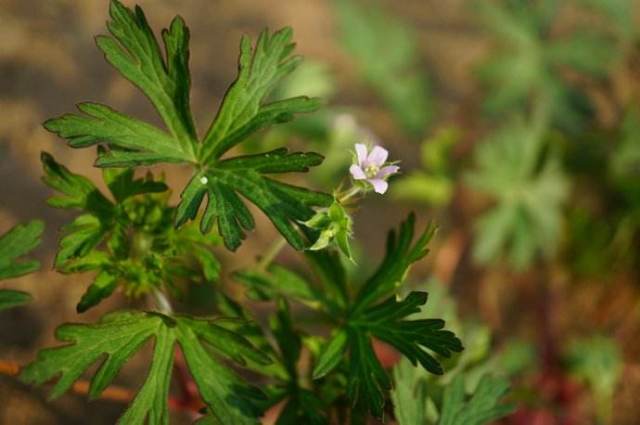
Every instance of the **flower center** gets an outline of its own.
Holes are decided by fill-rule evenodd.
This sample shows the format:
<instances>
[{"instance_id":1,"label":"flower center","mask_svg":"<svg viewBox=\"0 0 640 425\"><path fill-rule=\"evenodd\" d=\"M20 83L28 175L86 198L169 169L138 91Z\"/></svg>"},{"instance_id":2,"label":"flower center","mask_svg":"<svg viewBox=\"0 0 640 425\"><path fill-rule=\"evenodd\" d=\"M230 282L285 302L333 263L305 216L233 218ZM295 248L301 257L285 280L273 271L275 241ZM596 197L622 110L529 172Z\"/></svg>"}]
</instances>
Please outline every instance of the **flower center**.
<instances>
[{"instance_id":1,"label":"flower center","mask_svg":"<svg viewBox=\"0 0 640 425\"><path fill-rule=\"evenodd\" d=\"M375 164L369 164L364 168L364 172L367 178L374 178L378 173L380 169L380 167Z\"/></svg>"}]
</instances>

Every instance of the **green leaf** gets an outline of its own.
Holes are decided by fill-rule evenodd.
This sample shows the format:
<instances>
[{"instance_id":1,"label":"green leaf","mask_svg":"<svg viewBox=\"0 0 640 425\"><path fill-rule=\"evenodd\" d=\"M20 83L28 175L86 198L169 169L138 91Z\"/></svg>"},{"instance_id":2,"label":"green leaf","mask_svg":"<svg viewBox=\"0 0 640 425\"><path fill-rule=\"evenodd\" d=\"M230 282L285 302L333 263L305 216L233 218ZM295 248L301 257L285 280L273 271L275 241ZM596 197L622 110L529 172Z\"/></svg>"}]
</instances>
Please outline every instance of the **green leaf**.
<instances>
[{"instance_id":1,"label":"green leaf","mask_svg":"<svg viewBox=\"0 0 640 425\"><path fill-rule=\"evenodd\" d=\"M420 370L415 367L406 359L403 359L393 367L394 387L391 393L391 399L394 410L394 416L399 425L429 424L433 422L428 420L428 385Z\"/></svg>"},{"instance_id":2,"label":"green leaf","mask_svg":"<svg viewBox=\"0 0 640 425\"><path fill-rule=\"evenodd\" d=\"M420 137L433 116L433 104L428 81L418 60L420 54L416 36L408 24L377 5L370 2L354 0L335 0L335 4L344 48L355 62L359 72L389 108L395 119L410 136Z\"/></svg>"},{"instance_id":3,"label":"green leaf","mask_svg":"<svg viewBox=\"0 0 640 425\"><path fill-rule=\"evenodd\" d=\"M359 291L352 309L356 313L366 308L372 303L396 291L398 287L404 280L412 264L426 256L429 251L427 245L435 233L436 229L435 225L429 224L423 233L413 243L415 223L415 216L413 212L400 226L397 237L395 231L390 231L387 240L385 258L372 277L368 279Z\"/></svg>"},{"instance_id":4,"label":"green leaf","mask_svg":"<svg viewBox=\"0 0 640 425\"><path fill-rule=\"evenodd\" d=\"M541 254L548 258L557 250L563 214L562 209L568 195L568 185L555 152L543 153L545 141L533 124L515 120L508 123L478 147L475 157L477 169L466 177L469 185L494 199L496 204L481 216L476 226L477 234L474 244L474 255L476 260L482 263L489 263L506 256L512 266L518 270L528 266Z\"/></svg>"},{"instance_id":5,"label":"green leaf","mask_svg":"<svg viewBox=\"0 0 640 425\"><path fill-rule=\"evenodd\" d=\"M316 111L320 104L318 100L303 96L265 103L265 98L281 79L293 71L300 61L300 57L290 56L294 48L291 28L285 28L271 34L266 30L262 32L253 50L249 38L243 37L240 44L239 70L238 77L226 93L218 114L204 138L199 156L206 163L215 160L250 134L270 124L290 121L295 113Z\"/></svg>"},{"instance_id":6,"label":"green leaf","mask_svg":"<svg viewBox=\"0 0 640 425\"><path fill-rule=\"evenodd\" d=\"M20 261L19 258L29 253L40 244L44 225L42 221L35 220L25 224L17 225L0 237L0 279L7 279L21 276L34 271L40 267L40 263L35 260ZM9 295L10 299L16 295Z\"/></svg>"},{"instance_id":7,"label":"green leaf","mask_svg":"<svg viewBox=\"0 0 640 425\"><path fill-rule=\"evenodd\" d=\"M200 203L206 194L208 198L207 206L201 220L201 231L208 232L216 220L219 234L223 237L227 249L234 250L238 248L245 236L244 231L254 229L254 220L238 193L249 200L264 212L291 246L299 250L305 248L305 241L295 224L311 218L314 213L312 206L328 206L334 201L332 196L279 182L266 177L264 174L307 171L309 167L317 165L322 161L321 155L310 153L288 153L284 148L261 154L241 156L219 162L216 167L195 175L181 195L182 199L176 214L176 222L178 226L195 217Z\"/></svg>"},{"instance_id":8,"label":"green leaf","mask_svg":"<svg viewBox=\"0 0 640 425\"><path fill-rule=\"evenodd\" d=\"M353 262L353 258L350 245L350 240L352 236L352 229L353 223L351 217L343 206L338 201L334 201L328 209L319 211L309 220L304 224L308 227L315 230L319 235L313 244L308 249L312 251L322 250L326 248L331 244L335 244L343 255Z\"/></svg>"},{"instance_id":9,"label":"green leaf","mask_svg":"<svg viewBox=\"0 0 640 425\"><path fill-rule=\"evenodd\" d=\"M198 141L189 106L190 77L188 67L188 30L181 18L176 17L168 30L162 32L165 50L165 57L141 9L130 10L117 0L112 0L110 10L111 20L107 25L112 36L99 36L96 40L106 59L149 98L163 119L168 131L159 128L116 111L107 106L94 103L82 103L78 107L83 114L69 114L46 121L45 127L68 141L72 147L85 147L96 144L108 145L98 155L96 165L100 167L126 167L145 166L160 163L190 163L194 172L191 182L182 191L175 222L177 226L195 218L206 195L209 202L199 224L204 233L216 222L227 247L233 251L241 244L245 231L253 229L255 220L239 196L245 197L263 211L292 246L300 250L305 244L295 225L311 218L314 207L329 205L332 199L329 195L266 179L265 174L292 172L306 172L310 167L319 165L323 158L315 153L287 153L284 148L254 156L244 156L221 160L223 154L255 132L269 125L289 121L297 113L314 111L320 105L318 100L302 96L269 101L271 90L299 64L299 58L291 55L294 47L291 28L286 28L274 33L262 32L254 48L246 37L241 41L238 77L226 94L219 111L202 141ZM85 207L87 195L96 192L87 180L75 179L71 184L75 190L60 200L50 201L61 207ZM155 192L160 189L139 184L133 191ZM63 186L50 185L64 193Z\"/></svg>"},{"instance_id":10,"label":"green leaf","mask_svg":"<svg viewBox=\"0 0 640 425\"><path fill-rule=\"evenodd\" d=\"M55 161L52 155L46 152L41 152L41 160L43 167L44 175L42 179L45 184L55 190L62 194L48 199L48 204L55 208L69 209L74 208L84 210L99 215L109 216L113 208L112 204L97 188L90 180L85 177L71 172L64 166Z\"/></svg>"},{"instance_id":11,"label":"green leaf","mask_svg":"<svg viewBox=\"0 0 640 425\"><path fill-rule=\"evenodd\" d=\"M1 289L0 292L0 311L17 306L23 305L29 303L32 299L31 295L25 292L5 289Z\"/></svg>"},{"instance_id":12,"label":"green leaf","mask_svg":"<svg viewBox=\"0 0 640 425\"><path fill-rule=\"evenodd\" d=\"M317 379L321 378L330 372L339 364L342 359L347 346L348 339L347 334L343 329L339 329L332 337L323 348L316 362L313 372L313 379Z\"/></svg>"},{"instance_id":13,"label":"green leaf","mask_svg":"<svg viewBox=\"0 0 640 425\"><path fill-rule=\"evenodd\" d=\"M83 295L76 308L78 313L82 313L86 311L90 308L98 304L103 299L108 298L113 293L117 286L117 277L105 271L101 271L96 277L94 281Z\"/></svg>"},{"instance_id":14,"label":"green leaf","mask_svg":"<svg viewBox=\"0 0 640 425\"><path fill-rule=\"evenodd\" d=\"M131 312L117 312L106 316L96 324L67 324L57 328L56 338L69 344L40 351L35 361L23 369L20 379L29 383L41 384L60 376L51 393L52 398L58 397L68 390L84 371L97 362L104 359L91 381L89 392L90 398L97 398L111 383L126 361L150 340L154 340L153 356L146 380L119 421L124 424L169 424L168 399L174 352L177 344L183 352L186 362L201 395L210 410L221 423L256 424L259 412L254 403L263 396L257 389L241 381L229 367L220 363L220 356L238 360L246 357L268 361L243 337L217 325L215 319L196 319L184 316L172 318L155 313Z\"/></svg>"},{"instance_id":15,"label":"green leaf","mask_svg":"<svg viewBox=\"0 0 640 425\"><path fill-rule=\"evenodd\" d=\"M411 292L404 300L398 301L395 296L391 297L379 304L369 308L359 315L350 317L347 326L350 354L350 367L348 389L349 396L356 404L366 408L378 418L382 415L385 397L384 393L391 388L390 380L373 351L371 337L374 337L392 346L405 356L414 365L419 364L428 371L435 374L442 374L444 371L437 359L428 350L448 359L453 352L459 352L463 350L462 342L451 332L444 329L445 321L437 319L406 320L407 317L420 311L420 307L426 303L428 295L424 292Z\"/></svg>"},{"instance_id":16,"label":"green leaf","mask_svg":"<svg viewBox=\"0 0 640 425\"><path fill-rule=\"evenodd\" d=\"M288 373L288 380L284 386L283 391L279 391L276 401L281 398L287 400L277 419L276 425L294 425L305 423L316 425L326 425L328 421L325 413L327 406L318 397L315 393L300 386L298 375L298 367L302 346L302 340L299 333L294 327L293 321L288 304L284 298L279 298L277 302L277 311L270 321L270 326L278 346L280 354L280 358Z\"/></svg>"},{"instance_id":17,"label":"green leaf","mask_svg":"<svg viewBox=\"0 0 640 425\"><path fill-rule=\"evenodd\" d=\"M59 244L58 251L56 255L55 266L62 269L68 260L79 257L84 257L100 243L104 240L106 234L110 229L104 226L100 219L91 214L85 214L78 216L73 222L62 227L62 237Z\"/></svg>"},{"instance_id":18,"label":"green leaf","mask_svg":"<svg viewBox=\"0 0 640 425\"><path fill-rule=\"evenodd\" d=\"M103 178L115 200L120 203L133 196L150 193L158 193L166 191L168 187L163 181L154 181L152 175L148 174L144 178L134 179L134 168L116 169L103 169Z\"/></svg>"},{"instance_id":19,"label":"green leaf","mask_svg":"<svg viewBox=\"0 0 640 425\"><path fill-rule=\"evenodd\" d=\"M484 425L510 414L515 409L512 405L500 403L509 388L508 381L504 378L485 375L479 382L477 387L469 399L465 396L464 375L457 375L445 390L441 415L438 425Z\"/></svg>"},{"instance_id":20,"label":"green leaf","mask_svg":"<svg viewBox=\"0 0 640 425\"><path fill-rule=\"evenodd\" d=\"M125 295L134 296L143 294L156 287L163 285L174 291L174 281L183 278L193 283L212 282L218 279L220 272L220 265L210 248L220 243L220 239L216 234L202 235L192 224L176 229L173 225L174 208L168 205L170 196L165 183L154 179L151 173L141 178L136 178L134 169L103 169L103 179L116 203L111 203L87 178L72 173L47 154L43 154L43 165L45 169L45 181L53 188L62 192L63 196L53 197L60 207L81 209L84 213L63 227L55 263L56 268L63 273L73 273L94 270L98 273L95 281L87 290L77 307L78 312L85 311L113 293L117 284L123 286Z\"/></svg>"},{"instance_id":21,"label":"green leaf","mask_svg":"<svg viewBox=\"0 0 640 425\"><path fill-rule=\"evenodd\" d=\"M84 115L68 114L46 121L44 125L46 129L67 140L70 146L76 148L88 147L100 143L107 143L117 148L137 151L137 155L144 155L146 165L161 161L168 162L191 162L195 160L192 153L184 150L170 135L159 129L142 121L127 116L104 105L93 103L81 103L78 108ZM132 161L122 161L122 152L115 151L102 155L96 164L100 166L123 166ZM115 162L114 158L121 158Z\"/></svg>"},{"instance_id":22,"label":"green leaf","mask_svg":"<svg viewBox=\"0 0 640 425\"><path fill-rule=\"evenodd\" d=\"M249 291L249 296L253 298L269 300L281 295L301 302L312 307L317 307L319 302L324 296L304 278L295 272L279 265L272 263L266 271L255 268L237 271L233 273L233 278L246 286Z\"/></svg>"},{"instance_id":23,"label":"green leaf","mask_svg":"<svg viewBox=\"0 0 640 425\"><path fill-rule=\"evenodd\" d=\"M155 106L173 137L179 141L181 150L187 153L191 152L196 138L195 128L189 106L190 75L188 66L189 54L189 31L181 17L175 17L168 28L161 31L166 55L166 60L162 54L160 48L141 8L136 6L133 12L117 0L111 0L110 13L111 20L107 25L112 36L97 36L96 42L108 61L126 78L139 87Z\"/></svg>"},{"instance_id":24,"label":"green leaf","mask_svg":"<svg viewBox=\"0 0 640 425\"><path fill-rule=\"evenodd\" d=\"M561 3L556 1L525 2L496 1L492 2L477 2L477 11L485 27L494 37L496 48L491 50L492 54L479 69L479 76L489 89L485 104L487 110L498 116L506 111L512 111L516 108L525 109L527 105L545 102L545 106L554 122L570 129L585 122L592 110L586 96L576 90L566 78L567 69L598 80L609 71L614 60L621 55L621 50L607 31L599 28L591 22L578 19L569 32L558 33L553 31L561 14L557 10Z\"/></svg>"}]
</instances>

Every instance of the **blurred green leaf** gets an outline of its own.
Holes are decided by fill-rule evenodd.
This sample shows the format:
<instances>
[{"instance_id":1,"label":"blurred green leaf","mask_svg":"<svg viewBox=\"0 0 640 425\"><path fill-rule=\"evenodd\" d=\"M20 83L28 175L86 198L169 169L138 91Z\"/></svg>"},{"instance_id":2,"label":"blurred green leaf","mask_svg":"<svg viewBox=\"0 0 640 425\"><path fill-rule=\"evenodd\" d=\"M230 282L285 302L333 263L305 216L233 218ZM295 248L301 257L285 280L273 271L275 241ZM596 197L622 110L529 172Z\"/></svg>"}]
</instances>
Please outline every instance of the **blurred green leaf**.
<instances>
[{"instance_id":1,"label":"blurred green leaf","mask_svg":"<svg viewBox=\"0 0 640 425\"><path fill-rule=\"evenodd\" d=\"M484 425L509 414L514 410L514 406L501 403L502 399L508 390L509 384L504 378L485 376L481 379L477 387L469 399L465 395L464 375L458 375L445 390L441 414L438 425Z\"/></svg>"},{"instance_id":2,"label":"blurred green leaf","mask_svg":"<svg viewBox=\"0 0 640 425\"><path fill-rule=\"evenodd\" d=\"M429 84L417 59L420 55L415 37L408 24L393 16L387 11L383 11L377 2L373 4L352 0L334 0L335 8L344 46L354 61L360 73L369 85L374 89L394 115L395 119L410 136L420 137L433 117L433 107Z\"/></svg>"},{"instance_id":3,"label":"blurred green leaf","mask_svg":"<svg viewBox=\"0 0 640 425\"><path fill-rule=\"evenodd\" d=\"M496 203L477 221L477 230L474 246L474 257L482 263L496 262L504 253L512 266L518 269L526 268L541 254L548 257L556 251L563 218L562 209L568 195L568 183L553 152L542 155L543 142L542 135L533 125L516 120L508 123L478 146L475 157L477 168L465 179L470 186L490 196Z\"/></svg>"},{"instance_id":4,"label":"blurred green leaf","mask_svg":"<svg viewBox=\"0 0 640 425\"><path fill-rule=\"evenodd\" d=\"M622 377L622 371L624 365L622 355L615 340L602 336L595 336L574 341L570 344L567 358L569 370L572 374L586 383L593 392L598 416L605 423L610 423L613 406L613 399L617 384Z\"/></svg>"},{"instance_id":5,"label":"blurred green leaf","mask_svg":"<svg viewBox=\"0 0 640 425\"><path fill-rule=\"evenodd\" d=\"M434 136L424 141L421 146L421 168L402 176L394 181L391 189L392 196L397 199L418 202L440 206L448 204L452 198L455 188L455 180L452 153L453 148L460 138L460 132L454 128L445 128L439 130Z\"/></svg>"},{"instance_id":6,"label":"blurred green leaf","mask_svg":"<svg viewBox=\"0 0 640 425\"><path fill-rule=\"evenodd\" d=\"M526 107L541 101L546 103L553 121L568 128L576 128L590 113L591 108L585 96L569 83L565 76L565 67L595 79L606 76L615 60L621 52L615 40L606 32L586 23L577 26L572 32L555 37L552 28L558 18L561 2L554 0L533 2L504 0L476 2L478 12L486 29L494 35L495 47L492 54L479 68L479 76L492 91L486 96L485 105L488 111L497 115L513 109Z\"/></svg>"}]
</instances>

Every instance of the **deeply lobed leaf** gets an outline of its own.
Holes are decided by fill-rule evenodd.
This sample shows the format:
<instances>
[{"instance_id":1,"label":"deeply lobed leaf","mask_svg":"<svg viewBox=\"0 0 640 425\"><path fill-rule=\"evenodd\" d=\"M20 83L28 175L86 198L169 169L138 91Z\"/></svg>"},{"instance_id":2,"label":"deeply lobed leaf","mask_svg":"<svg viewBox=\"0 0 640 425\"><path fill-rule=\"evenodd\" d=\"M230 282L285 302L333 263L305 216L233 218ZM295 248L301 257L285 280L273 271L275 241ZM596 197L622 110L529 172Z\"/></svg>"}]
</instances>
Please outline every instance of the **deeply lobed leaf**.
<instances>
[{"instance_id":1,"label":"deeply lobed leaf","mask_svg":"<svg viewBox=\"0 0 640 425\"><path fill-rule=\"evenodd\" d=\"M257 389L241 381L231 369L220 363L220 356L241 361L245 356L264 363L269 361L241 336L217 325L215 319L198 319L182 316L172 318L156 313L132 312L117 312L106 316L97 324L69 324L59 327L56 333L58 339L69 344L58 347L42 350L34 362L23 369L20 379L30 383L41 384L59 376L50 397L58 397L68 390L87 368L99 361L104 359L91 381L89 393L92 398L98 397L112 381L129 358L150 340L154 339L154 352L147 378L132 402L118 422L123 424L168 423L168 398L175 346L179 345L205 403L222 423L256 424L259 411L255 406L255 401L262 396Z\"/></svg>"}]
</instances>

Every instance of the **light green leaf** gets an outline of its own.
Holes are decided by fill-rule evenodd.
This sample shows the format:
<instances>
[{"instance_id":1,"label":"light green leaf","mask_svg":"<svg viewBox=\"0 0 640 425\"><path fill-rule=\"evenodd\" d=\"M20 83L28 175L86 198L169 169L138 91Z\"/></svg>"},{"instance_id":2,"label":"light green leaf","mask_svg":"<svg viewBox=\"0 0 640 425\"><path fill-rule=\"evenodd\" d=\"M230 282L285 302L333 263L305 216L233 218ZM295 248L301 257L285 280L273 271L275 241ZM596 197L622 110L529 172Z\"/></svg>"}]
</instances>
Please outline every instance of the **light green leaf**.
<instances>
[{"instance_id":1,"label":"light green leaf","mask_svg":"<svg viewBox=\"0 0 640 425\"><path fill-rule=\"evenodd\" d=\"M500 402L509 389L508 381L503 378L486 375L481 379L477 387L468 400L465 393L464 376L459 374L448 386L445 391L441 415L437 425L484 425L509 414L514 410L514 406Z\"/></svg>"}]
</instances>

